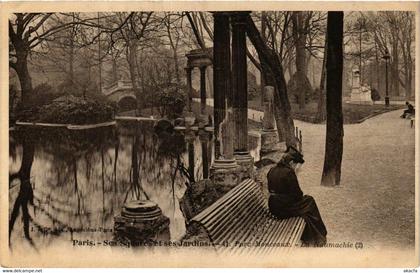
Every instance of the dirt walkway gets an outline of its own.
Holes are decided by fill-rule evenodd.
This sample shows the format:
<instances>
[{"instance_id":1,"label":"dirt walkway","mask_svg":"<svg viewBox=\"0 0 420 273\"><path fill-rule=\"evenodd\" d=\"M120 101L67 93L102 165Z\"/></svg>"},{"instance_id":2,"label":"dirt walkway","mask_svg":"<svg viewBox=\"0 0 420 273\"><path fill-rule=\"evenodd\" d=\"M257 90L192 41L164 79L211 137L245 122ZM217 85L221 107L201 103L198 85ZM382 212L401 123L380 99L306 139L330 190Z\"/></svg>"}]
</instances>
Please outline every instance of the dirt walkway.
<instances>
[{"instance_id":1,"label":"dirt walkway","mask_svg":"<svg viewBox=\"0 0 420 273\"><path fill-rule=\"evenodd\" d=\"M414 211L415 207L415 174L414 170L415 160L415 130L411 128L408 120L399 119L400 110L379 115L360 124L345 125L344 149L342 167L342 181L340 186L331 188L319 186L322 172L325 146L325 125L318 125L295 121L295 125L302 129L303 135L303 149L306 162L302 167L298 175L302 190L315 198L328 230L328 242L363 242L365 248L380 249L384 247L401 248L414 247L415 219Z\"/></svg>"}]
</instances>

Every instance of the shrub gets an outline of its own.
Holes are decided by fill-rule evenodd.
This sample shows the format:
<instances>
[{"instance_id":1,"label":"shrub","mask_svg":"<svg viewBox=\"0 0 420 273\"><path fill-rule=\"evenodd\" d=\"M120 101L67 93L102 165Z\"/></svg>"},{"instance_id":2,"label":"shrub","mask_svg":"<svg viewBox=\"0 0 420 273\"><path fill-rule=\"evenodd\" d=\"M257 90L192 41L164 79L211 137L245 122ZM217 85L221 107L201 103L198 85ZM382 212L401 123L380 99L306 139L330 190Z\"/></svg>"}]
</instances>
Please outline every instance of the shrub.
<instances>
[{"instance_id":1,"label":"shrub","mask_svg":"<svg viewBox=\"0 0 420 273\"><path fill-rule=\"evenodd\" d=\"M179 92L174 90L172 90L168 92L163 92L163 94L161 94L160 101L160 105L162 109L162 116L166 116L170 119L174 119L181 116L184 108L186 104L185 103L185 99L182 93Z\"/></svg>"},{"instance_id":2,"label":"shrub","mask_svg":"<svg viewBox=\"0 0 420 273\"><path fill-rule=\"evenodd\" d=\"M19 120L26 121L47 122L45 123L83 124L96 123L108 121L112 119L115 111L115 106L112 104L91 99L85 99L72 96L63 96L54 100L50 103L40 107L28 108L19 112Z\"/></svg>"},{"instance_id":3,"label":"shrub","mask_svg":"<svg viewBox=\"0 0 420 273\"><path fill-rule=\"evenodd\" d=\"M27 93L28 98L26 103L25 108L37 108L50 103L55 99L62 95L62 93L58 92L50 85L46 83L42 83L33 88L33 89L32 93L28 94ZM23 106L19 103L17 108L21 109Z\"/></svg>"},{"instance_id":4,"label":"shrub","mask_svg":"<svg viewBox=\"0 0 420 273\"><path fill-rule=\"evenodd\" d=\"M185 88L174 85L170 86L167 86L160 89L155 93L155 104L153 105L160 107L160 112L161 116L165 116L170 119L174 119L181 116L184 108L186 106L186 102L187 98Z\"/></svg>"}]
</instances>

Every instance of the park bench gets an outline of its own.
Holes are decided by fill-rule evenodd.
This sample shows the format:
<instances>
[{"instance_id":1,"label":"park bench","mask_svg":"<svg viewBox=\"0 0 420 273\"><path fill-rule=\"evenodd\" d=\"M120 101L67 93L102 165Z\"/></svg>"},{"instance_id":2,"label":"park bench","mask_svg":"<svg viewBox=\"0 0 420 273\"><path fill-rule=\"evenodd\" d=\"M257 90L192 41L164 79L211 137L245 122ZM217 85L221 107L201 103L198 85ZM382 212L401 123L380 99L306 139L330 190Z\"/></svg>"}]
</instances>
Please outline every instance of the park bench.
<instances>
[{"instance_id":1,"label":"park bench","mask_svg":"<svg viewBox=\"0 0 420 273\"><path fill-rule=\"evenodd\" d=\"M200 225L206 232L217 252L232 254L266 254L276 252L287 252L292 248L300 245L300 238L304 229L305 225L303 218L299 217L295 217L282 220L276 218L269 212L267 201L258 183L251 179L246 179L235 187L214 203L193 218L190 222Z\"/></svg>"},{"instance_id":2,"label":"park bench","mask_svg":"<svg viewBox=\"0 0 420 273\"><path fill-rule=\"evenodd\" d=\"M413 114L409 113L411 114L406 114L405 119L410 120L410 128L413 128L415 124L415 114Z\"/></svg>"}]
</instances>

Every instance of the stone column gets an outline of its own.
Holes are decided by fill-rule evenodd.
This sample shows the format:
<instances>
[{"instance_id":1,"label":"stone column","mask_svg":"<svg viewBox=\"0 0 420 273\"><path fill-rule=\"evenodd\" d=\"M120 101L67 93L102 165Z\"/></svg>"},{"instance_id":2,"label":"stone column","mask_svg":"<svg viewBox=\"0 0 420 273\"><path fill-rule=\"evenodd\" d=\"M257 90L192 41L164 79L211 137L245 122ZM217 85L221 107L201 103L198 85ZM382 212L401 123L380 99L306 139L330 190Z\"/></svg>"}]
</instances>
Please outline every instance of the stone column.
<instances>
[{"instance_id":1,"label":"stone column","mask_svg":"<svg viewBox=\"0 0 420 273\"><path fill-rule=\"evenodd\" d=\"M215 159L234 161L233 152L233 117L225 112L230 110L225 108L231 106L232 102L232 90L230 86L230 40L229 17L229 13L225 12L214 12L214 36L213 59L214 107L215 125L215 138L219 145L214 148L219 151L215 153Z\"/></svg>"},{"instance_id":2,"label":"stone column","mask_svg":"<svg viewBox=\"0 0 420 273\"><path fill-rule=\"evenodd\" d=\"M194 142L195 134L191 132L190 132L185 135L185 139L187 144L188 156L188 172L190 176L190 177L194 178L195 172L195 158L194 153L195 155Z\"/></svg>"},{"instance_id":3,"label":"stone column","mask_svg":"<svg viewBox=\"0 0 420 273\"><path fill-rule=\"evenodd\" d=\"M236 185L241 180L238 176L238 166L233 154L234 125L233 121L232 102L232 92L230 82L230 43L229 12L213 12L214 22L214 34L213 57L214 114L215 119L214 126L215 130L214 134L215 142L215 159L210 170L210 175L213 181L217 184L229 187Z\"/></svg>"},{"instance_id":4,"label":"stone column","mask_svg":"<svg viewBox=\"0 0 420 273\"><path fill-rule=\"evenodd\" d=\"M188 111L191 112L192 112L192 73L191 75L193 67L186 67L185 69L186 73L187 83L187 103Z\"/></svg>"},{"instance_id":5,"label":"stone column","mask_svg":"<svg viewBox=\"0 0 420 273\"><path fill-rule=\"evenodd\" d=\"M233 110L235 125L235 137L234 152L237 163L244 167L248 171L253 171L253 159L250 155L248 149L248 130L247 126L248 118L247 79L246 33L246 28L245 17L249 12L234 12L231 17L232 31L232 79L233 101Z\"/></svg>"},{"instance_id":6,"label":"stone column","mask_svg":"<svg viewBox=\"0 0 420 273\"><path fill-rule=\"evenodd\" d=\"M264 106L263 127L264 130L271 130L275 128L274 109L274 87L272 86L265 86L263 96L264 94L263 100L264 98Z\"/></svg>"},{"instance_id":7,"label":"stone column","mask_svg":"<svg viewBox=\"0 0 420 273\"><path fill-rule=\"evenodd\" d=\"M268 153L276 150L276 145L278 141L277 131L275 128L274 105L274 86L265 86L263 94L264 108L263 127L261 133L261 144L260 157Z\"/></svg>"},{"instance_id":8,"label":"stone column","mask_svg":"<svg viewBox=\"0 0 420 273\"><path fill-rule=\"evenodd\" d=\"M201 149L202 163L203 179L205 179L209 178L209 164L208 149L209 137L209 133L204 131L205 130L201 130L200 132L199 130L199 138L201 145L202 151Z\"/></svg>"},{"instance_id":9,"label":"stone column","mask_svg":"<svg viewBox=\"0 0 420 273\"><path fill-rule=\"evenodd\" d=\"M353 103L359 103L360 101L360 71L356 68L352 70L352 85L350 102Z\"/></svg>"},{"instance_id":10,"label":"stone column","mask_svg":"<svg viewBox=\"0 0 420 273\"><path fill-rule=\"evenodd\" d=\"M206 102L206 66L201 66L200 69L200 96L201 100L200 106L201 104L200 110L201 108L201 114L205 114Z\"/></svg>"},{"instance_id":11,"label":"stone column","mask_svg":"<svg viewBox=\"0 0 420 273\"><path fill-rule=\"evenodd\" d=\"M213 86L214 108L214 125L215 147L215 159L217 159L221 156L219 135L220 129L220 125L225 117L226 103L226 94L229 87L230 59L230 41L229 18L228 13L218 12L213 13L214 21L214 40L215 40L213 48Z\"/></svg>"}]
</instances>

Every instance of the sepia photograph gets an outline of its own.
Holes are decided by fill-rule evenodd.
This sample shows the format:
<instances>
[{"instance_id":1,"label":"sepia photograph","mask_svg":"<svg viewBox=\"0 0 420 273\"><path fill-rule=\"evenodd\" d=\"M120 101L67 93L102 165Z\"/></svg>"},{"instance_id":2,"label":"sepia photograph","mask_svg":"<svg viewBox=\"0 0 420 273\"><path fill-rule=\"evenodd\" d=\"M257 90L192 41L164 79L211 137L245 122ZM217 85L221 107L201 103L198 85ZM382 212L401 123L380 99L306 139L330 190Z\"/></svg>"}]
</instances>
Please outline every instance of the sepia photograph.
<instances>
[{"instance_id":1,"label":"sepia photograph","mask_svg":"<svg viewBox=\"0 0 420 273\"><path fill-rule=\"evenodd\" d=\"M50 8L10 6L2 13L2 93L1 102L4 132L2 142L2 172L10 175L2 177L1 265L5 267L110 267L285 267L418 267L418 198L416 144L418 131L416 117L418 86L417 60L419 3L403 3L378 10L379 6L336 5L323 7L318 3L282 7L281 3L259 6L255 3L237 8L233 5L188 3L142 7L138 1L134 7L110 2L96 9L92 2L84 11L82 3L68 3L63 9L49 2Z\"/></svg>"}]
</instances>

